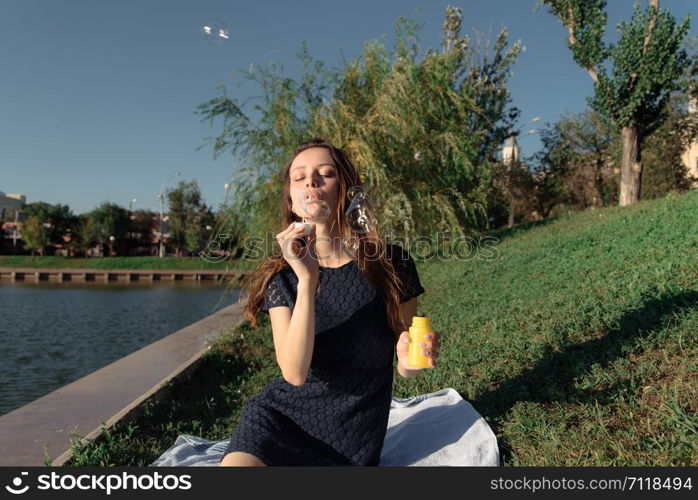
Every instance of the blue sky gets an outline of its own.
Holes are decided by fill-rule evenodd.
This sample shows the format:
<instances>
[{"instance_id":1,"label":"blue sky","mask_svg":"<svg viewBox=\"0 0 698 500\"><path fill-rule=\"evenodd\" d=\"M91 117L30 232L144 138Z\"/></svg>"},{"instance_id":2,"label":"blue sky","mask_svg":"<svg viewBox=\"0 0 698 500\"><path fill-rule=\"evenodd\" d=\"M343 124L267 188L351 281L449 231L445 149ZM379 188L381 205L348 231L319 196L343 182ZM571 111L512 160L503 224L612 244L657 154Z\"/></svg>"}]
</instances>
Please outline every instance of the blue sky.
<instances>
[{"instance_id":1,"label":"blue sky","mask_svg":"<svg viewBox=\"0 0 698 500\"><path fill-rule=\"evenodd\" d=\"M447 4L463 8L463 34L473 35L476 30L495 36L503 25L509 28L511 42L521 39L526 48L516 64L509 84L514 104L522 110L521 127L528 130L527 122L538 115L542 119L530 129L558 119L565 112L580 112L593 89L590 77L574 63L564 41L566 32L544 6L534 13L535 0L466 0L462 1L366 0L341 1L291 0L224 1L220 0L41 0L3 0L0 4L0 191L25 194L28 202L67 203L75 213L84 213L107 200L125 207L135 198L134 208L159 209L157 196L164 180L178 171L182 174L165 185L172 188L178 180L197 180L207 203L217 209L225 197L224 183L229 182L235 165L228 154L214 160L210 145L196 152L196 148L221 132L219 120L212 128L193 113L197 105L221 94L216 85L222 81L239 103L262 92L250 82L238 87L235 70L266 66L271 60L283 66L283 75L297 79L302 68L298 55L303 39L308 41L310 55L330 68L342 67L342 53L347 62L359 56L366 42L378 38L390 52L394 49L396 21L401 15L425 25L419 32L420 47L438 49ZM631 18L632 0L609 0L609 24L612 37L618 20ZM222 44L209 43L201 30L212 18L224 22L230 38ZM678 19L697 11L694 0L661 0L661 8L669 8ZM539 147L536 135L521 139L525 155ZM695 17L689 35L697 36ZM244 109L250 113L253 100Z\"/></svg>"}]
</instances>

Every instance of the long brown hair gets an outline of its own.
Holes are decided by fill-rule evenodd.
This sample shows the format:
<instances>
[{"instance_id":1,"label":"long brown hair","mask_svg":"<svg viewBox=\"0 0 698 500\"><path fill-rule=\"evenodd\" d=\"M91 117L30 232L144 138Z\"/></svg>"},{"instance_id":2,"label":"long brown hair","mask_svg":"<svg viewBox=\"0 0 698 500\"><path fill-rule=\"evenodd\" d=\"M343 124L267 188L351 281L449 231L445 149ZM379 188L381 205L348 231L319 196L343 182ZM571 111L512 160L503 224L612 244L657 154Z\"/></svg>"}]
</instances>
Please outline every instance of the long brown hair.
<instances>
[{"instance_id":1,"label":"long brown hair","mask_svg":"<svg viewBox=\"0 0 698 500\"><path fill-rule=\"evenodd\" d=\"M386 245L376 224L370 224L368 232L357 232L350 227L345 213L350 203L347 193L348 189L353 186L363 187L356 169L346 153L324 138L314 137L298 146L283 171L283 186L281 209L280 231L285 229L293 222L301 220L292 210L292 201L290 195L290 177L289 172L292 162L300 152L313 147L322 147L327 149L332 157L338 173L339 187L337 209L333 223L338 225L346 250L356 262L367 279L381 295L386 305L386 312L389 324L396 335L407 328L403 321L400 306L400 296L403 286L393 264L386 256ZM248 292L245 314L253 327L257 328L257 316L263 301L266 287L271 278L278 272L290 267L279 251L261 262L257 269L243 281L242 288ZM373 212L368 199L365 206L370 215ZM375 222L375 215L370 218ZM399 254L392 257L399 258Z\"/></svg>"}]
</instances>

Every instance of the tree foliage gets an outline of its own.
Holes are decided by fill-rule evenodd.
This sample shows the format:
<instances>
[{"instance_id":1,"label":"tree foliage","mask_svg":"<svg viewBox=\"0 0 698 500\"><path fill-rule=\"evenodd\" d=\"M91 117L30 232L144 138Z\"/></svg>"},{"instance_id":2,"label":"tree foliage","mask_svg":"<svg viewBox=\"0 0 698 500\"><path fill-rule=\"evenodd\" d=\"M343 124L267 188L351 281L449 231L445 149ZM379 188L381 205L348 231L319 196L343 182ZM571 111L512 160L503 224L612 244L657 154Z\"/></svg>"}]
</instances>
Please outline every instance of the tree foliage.
<instances>
[{"instance_id":1,"label":"tree foliage","mask_svg":"<svg viewBox=\"0 0 698 500\"><path fill-rule=\"evenodd\" d=\"M25 243L25 249L39 250L42 255L48 245L65 245L64 236L68 236L77 226L78 218L67 205L60 204L52 205L39 201L27 205L23 210L23 216L22 239Z\"/></svg>"},{"instance_id":2,"label":"tree foliage","mask_svg":"<svg viewBox=\"0 0 698 500\"><path fill-rule=\"evenodd\" d=\"M621 21L617 28L621 35L616 44L605 44L604 37L607 21L606 0L542 0L568 30L567 44L576 62L590 73L595 85L595 94L590 100L592 108L611 119L617 127L640 126L644 135L651 133L663 120L663 109L672 91L680 89L680 78L688 61L683 45L690 26L690 15L679 24L668 10L661 11L654 2L649 2L645 9L641 8L639 2L635 2L633 18L629 22Z\"/></svg>"},{"instance_id":3,"label":"tree foliage","mask_svg":"<svg viewBox=\"0 0 698 500\"><path fill-rule=\"evenodd\" d=\"M312 136L324 136L346 151L354 161L385 232L408 238L443 231L458 235L487 226L488 187L494 174L497 150L506 136L517 111L509 109L510 97L505 85L521 48L520 42L509 46L507 29L503 29L491 44L478 36L475 40L460 34L462 15L460 8L449 7L446 12L440 53L431 49L422 54L417 35L418 25L402 17L398 19L396 51L389 54L383 45L374 40L366 44L361 55L337 71L325 71L323 62L312 62L305 42L300 57L304 65L300 82L278 76L279 66L273 64L271 72L262 71L259 79L250 68L247 77L257 82L264 92L263 104L253 107L261 116L256 125L222 86L224 95L200 105L196 111L212 122L215 117L223 117L223 130L214 143L214 156L228 149L244 166L236 168L230 219L248 235L277 230L281 188L281 168L289 159L297 144Z\"/></svg>"},{"instance_id":4,"label":"tree foliage","mask_svg":"<svg viewBox=\"0 0 698 500\"><path fill-rule=\"evenodd\" d=\"M38 251L41 256L43 256L47 245L49 244L49 232L45 226L46 222L46 219L42 219L41 215L29 215L24 221L21 234L25 249L30 250L33 256L35 251Z\"/></svg>"},{"instance_id":5,"label":"tree foliage","mask_svg":"<svg viewBox=\"0 0 698 500\"><path fill-rule=\"evenodd\" d=\"M694 183L698 182L698 178L691 176L689 170L682 160L682 155L698 136L698 115L688 113L687 106L688 93L675 94L666 104L662 112L666 119L645 141L643 156L647 171L643 181L643 189L646 197L650 199L662 197L671 192L681 193L691 189Z\"/></svg>"},{"instance_id":6,"label":"tree foliage","mask_svg":"<svg viewBox=\"0 0 698 500\"><path fill-rule=\"evenodd\" d=\"M69 247L75 252L80 252L87 256L87 251L98 243L98 232L93 218L89 215L79 216L78 222L72 232L72 238Z\"/></svg>"},{"instance_id":7,"label":"tree foliage","mask_svg":"<svg viewBox=\"0 0 698 500\"><path fill-rule=\"evenodd\" d=\"M111 251L115 245L122 246L128 231L130 221L128 211L116 204L109 202L103 202L89 214L93 228L93 236L96 243L102 245L108 245ZM109 237L114 236L114 243Z\"/></svg>"},{"instance_id":8,"label":"tree foliage","mask_svg":"<svg viewBox=\"0 0 698 500\"><path fill-rule=\"evenodd\" d=\"M617 201L618 166L620 154L619 137L610 123L601 115L592 110L587 110L581 113L564 115L558 122L546 125L541 131L542 149L533 156L533 169L538 195L538 209L543 217L547 217L556 204L574 205L580 210L608 205Z\"/></svg>"},{"instance_id":9,"label":"tree foliage","mask_svg":"<svg viewBox=\"0 0 698 500\"><path fill-rule=\"evenodd\" d=\"M138 246L149 246L153 239L153 234L155 223L157 217L156 213L151 210L143 209L132 211L130 218L130 222L129 233L131 237L131 241Z\"/></svg>"},{"instance_id":10,"label":"tree foliage","mask_svg":"<svg viewBox=\"0 0 698 500\"><path fill-rule=\"evenodd\" d=\"M179 255L184 250L191 252L204 248L208 237L208 231L206 227L212 225L214 218L211 210L204 202L196 180L190 182L180 181L177 187L167 191L169 206L169 221L171 228L171 242L176 246Z\"/></svg>"},{"instance_id":11,"label":"tree foliage","mask_svg":"<svg viewBox=\"0 0 698 500\"><path fill-rule=\"evenodd\" d=\"M533 204L543 217L547 217L557 205L573 205L579 210L597 206L607 206L618 202L618 179L622 145L620 136L609 122L593 110L588 109L582 113L565 115L556 123L548 124L540 130L542 149L533 156L531 165L536 188ZM663 124L646 138L643 156L645 167L643 182L645 197L650 199L664 196L671 192L686 192L697 179L692 179L680 156L698 134L698 116L688 114L686 104L688 93L676 93L662 111L666 118Z\"/></svg>"},{"instance_id":12,"label":"tree foliage","mask_svg":"<svg viewBox=\"0 0 698 500\"><path fill-rule=\"evenodd\" d=\"M380 210L379 215L385 231L403 237L433 235L438 232L459 235L486 227L488 203L487 190L493 176L498 150L518 112L506 113L509 100L506 84L512 66L521 49L518 43L508 48L508 33L504 28L491 45L479 37L474 40L460 34L462 15L460 9L449 7L444 22L440 53L429 48L422 59L416 31L419 27L401 17L398 22L397 61L391 66L378 46L367 48L364 69L358 60L346 68L332 103L319 111L313 132L319 135L342 138L344 146L357 161L369 193Z\"/></svg>"},{"instance_id":13,"label":"tree foliage","mask_svg":"<svg viewBox=\"0 0 698 500\"><path fill-rule=\"evenodd\" d=\"M576 62L589 73L594 82L594 95L588 100L594 110L610 119L623 135L623 158L621 168L621 185L620 204L630 204L639 200L641 191L642 167L641 155L643 140L667 119L665 111L672 92L681 89L682 75L689 60L683 43L689 29L690 15L679 24L668 10L661 11L658 0L650 0L644 10L635 2L633 16L629 22L622 21L617 25L621 37L616 44L606 44L604 40L606 25L605 0L539 0L544 3L568 30L567 43Z\"/></svg>"}]
</instances>

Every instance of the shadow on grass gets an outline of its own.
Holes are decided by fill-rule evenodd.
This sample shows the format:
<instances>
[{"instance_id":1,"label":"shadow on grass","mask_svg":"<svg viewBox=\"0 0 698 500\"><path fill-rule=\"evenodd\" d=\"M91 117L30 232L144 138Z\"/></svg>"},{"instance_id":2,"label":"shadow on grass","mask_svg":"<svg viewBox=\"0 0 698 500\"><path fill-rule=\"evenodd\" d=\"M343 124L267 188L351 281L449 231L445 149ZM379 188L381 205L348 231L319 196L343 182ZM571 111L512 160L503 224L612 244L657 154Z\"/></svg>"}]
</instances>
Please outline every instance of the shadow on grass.
<instances>
[{"instance_id":1,"label":"shadow on grass","mask_svg":"<svg viewBox=\"0 0 698 500\"><path fill-rule=\"evenodd\" d=\"M560 402L565 403L589 403L595 400L602 404L611 400L613 396L627 389L625 383L617 384L602 392L592 392L575 388L573 383L594 365L605 368L616 360L625 356L632 349L637 338L650 336L664 327L667 323L666 318L672 318L674 313L682 309L694 308L698 306L698 291L687 291L682 293L664 296L647 300L640 308L627 312L621 319L618 328L607 331L602 337L564 347L562 351L548 354L534 366L511 379L503 381L498 388L480 395L470 402L483 416L487 416L493 431L499 436L498 428L502 417L519 401L528 401L538 403ZM502 458L508 462L512 458L506 442L500 442Z\"/></svg>"}]
</instances>

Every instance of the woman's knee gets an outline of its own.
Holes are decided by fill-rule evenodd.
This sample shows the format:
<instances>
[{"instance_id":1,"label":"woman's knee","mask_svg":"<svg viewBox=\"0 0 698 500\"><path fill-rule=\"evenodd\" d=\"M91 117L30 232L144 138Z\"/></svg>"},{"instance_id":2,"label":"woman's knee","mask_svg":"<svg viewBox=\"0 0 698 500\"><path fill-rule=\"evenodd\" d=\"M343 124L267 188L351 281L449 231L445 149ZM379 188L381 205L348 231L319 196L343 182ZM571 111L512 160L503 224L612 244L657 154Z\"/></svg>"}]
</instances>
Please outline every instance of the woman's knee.
<instances>
[{"instance_id":1,"label":"woman's knee","mask_svg":"<svg viewBox=\"0 0 698 500\"><path fill-rule=\"evenodd\" d=\"M243 452L231 452L224 456L224 457L219 464L219 466L267 466L262 461L255 456L251 454Z\"/></svg>"}]
</instances>

